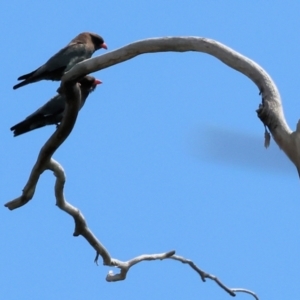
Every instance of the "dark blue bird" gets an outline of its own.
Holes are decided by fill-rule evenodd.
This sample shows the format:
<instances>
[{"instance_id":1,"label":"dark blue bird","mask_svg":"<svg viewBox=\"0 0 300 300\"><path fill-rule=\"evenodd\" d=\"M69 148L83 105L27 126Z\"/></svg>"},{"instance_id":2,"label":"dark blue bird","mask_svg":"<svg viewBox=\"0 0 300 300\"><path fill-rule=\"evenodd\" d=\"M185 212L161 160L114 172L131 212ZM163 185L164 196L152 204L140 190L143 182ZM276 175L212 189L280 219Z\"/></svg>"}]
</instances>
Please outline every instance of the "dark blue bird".
<instances>
[{"instance_id":1,"label":"dark blue bird","mask_svg":"<svg viewBox=\"0 0 300 300\"><path fill-rule=\"evenodd\" d=\"M19 77L18 80L24 80L16 85L12 89L16 89L28 84L42 80L51 80L56 81L60 80L64 73L72 68L76 64L82 61L91 57L95 51L101 48L107 49L107 46L104 41L102 37L97 34L86 32L84 32L75 37L69 44L53 56L43 65L34 71Z\"/></svg>"},{"instance_id":2,"label":"dark blue bird","mask_svg":"<svg viewBox=\"0 0 300 300\"><path fill-rule=\"evenodd\" d=\"M25 120L17 124L10 128L11 131L13 131L14 137L30 131L36 129L43 127L47 125L57 125L61 122L63 117L66 104L65 97L63 94L58 94L37 110L26 118ZM101 81L91 76L86 76L78 81L80 85L81 95L81 101L80 110L83 106L87 98L91 92L95 90L96 86L101 83Z\"/></svg>"}]
</instances>

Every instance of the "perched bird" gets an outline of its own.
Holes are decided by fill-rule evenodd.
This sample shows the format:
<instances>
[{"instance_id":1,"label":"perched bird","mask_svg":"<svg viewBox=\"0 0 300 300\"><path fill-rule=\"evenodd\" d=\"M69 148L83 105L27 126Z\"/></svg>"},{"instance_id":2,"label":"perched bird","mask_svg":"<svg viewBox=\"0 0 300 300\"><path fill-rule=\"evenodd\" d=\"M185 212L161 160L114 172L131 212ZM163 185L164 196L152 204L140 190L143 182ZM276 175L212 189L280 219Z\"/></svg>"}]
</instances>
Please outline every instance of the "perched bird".
<instances>
[{"instance_id":1,"label":"perched bird","mask_svg":"<svg viewBox=\"0 0 300 300\"><path fill-rule=\"evenodd\" d=\"M91 57L95 51L101 48L107 49L107 46L104 41L102 37L94 33L84 32L75 37L69 44L53 56L43 65L34 71L30 73L21 76L17 79L23 81L15 85L12 89L16 89L25 85L45 79L46 80L60 80L64 73L65 72L72 68L75 64Z\"/></svg>"},{"instance_id":2,"label":"perched bird","mask_svg":"<svg viewBox=\"0 0 300 300\"><path fill-rule=\"evenodd\" d=\"M14 132L14 136L17 136L32 130L48 125L57 125L61 122L63 117L66 104L65 97L63 94L58 94L37 110L32 114L28 116L25 120L17 124L9 129ZM87 98L91 92L95 90L96 86L103 82L91 76L86 76L79 81L81 93L81 101L80 110L83 106Z\"/></svg>"}]
</instances>

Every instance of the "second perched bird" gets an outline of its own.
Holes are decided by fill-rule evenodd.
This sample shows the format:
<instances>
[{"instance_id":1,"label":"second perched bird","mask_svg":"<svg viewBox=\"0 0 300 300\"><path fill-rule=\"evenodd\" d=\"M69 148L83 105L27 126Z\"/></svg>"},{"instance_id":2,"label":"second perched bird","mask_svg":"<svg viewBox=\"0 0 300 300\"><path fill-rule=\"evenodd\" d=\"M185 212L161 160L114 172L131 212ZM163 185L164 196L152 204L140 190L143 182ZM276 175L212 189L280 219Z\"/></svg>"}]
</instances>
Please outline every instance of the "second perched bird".
<instances>
[{"instance_id":1,"label":"second perched bird","mask_svg":"<svg viewBox=\"0 0 300 300\"><path fill-rule=\"evenodd\" d=\"M28 116L25 120L17 124L9 129L14 132L14 136L17 136L32 130L48 125L52 125L57 124L61 122L63 117L66 104L64 95L59 94L54 97L32 114ZM101 83L101 81L91 76L86 76L79 81L81 93L81 102L80 109L82 108L89 94L90 93L95 90L96 86Z\"/></svg>"},{"instance_id":2,"label":"second perched bird","mask_svg":"<svg viewBox=\"0 0 300 300\"><path fill-rule=\"evenodd\" d=\"M70 69L76 64L82 61L91 57L95 51L101 48L107 49L107 45L105 43L102 37L97 34L88 32L84 32L75 37L69 44L53 56L43 65L34 71L30 73L21 76L17 79L23 81L15 85L12 89L16 89L25 85L45 79L48 80L60 80L64 73Z\"/></svg>"}]
</instances>

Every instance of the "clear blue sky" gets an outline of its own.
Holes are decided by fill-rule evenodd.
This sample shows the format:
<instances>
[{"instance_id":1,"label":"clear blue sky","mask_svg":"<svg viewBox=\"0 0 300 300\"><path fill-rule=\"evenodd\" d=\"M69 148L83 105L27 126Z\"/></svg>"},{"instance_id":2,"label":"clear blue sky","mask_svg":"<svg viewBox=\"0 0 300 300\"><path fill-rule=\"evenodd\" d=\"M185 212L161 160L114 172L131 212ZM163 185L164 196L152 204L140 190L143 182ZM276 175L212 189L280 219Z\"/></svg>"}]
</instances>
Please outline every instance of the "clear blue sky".
<instances>
[{"instance_id":1,"label":"clear blue sky","mask_svg":"<svg viewBox=\"0 0 300 300\"><path fill-rule=\"evenodd\" d=\"M243 287L255 291L261 299L298 299L300 291L300 230L300 182L296 170L272 140L270 150L263 149L264 129L255 112L260 101L257 88L249 79L224 65L213 57L200 53L158 53L138 57L94 74L104 82L88 99L71 135L53 157L63 165L67 175L66 198L83 212L91 229L105 245L113 257L126 260L143 253L157 253L175 249L178 254L191 259L202 269L217 276L229 287ZM20 121L54 95L59 83L46 81L33 84L14 91L17 77L38 67L82 31L92 31L101 34L111 50L137 40L151 37L192 35L216 39L259 63L274 78L282 97L286 118L293 130L300 115L299 87L300 51L299 37L300 31L300 1L263 3L259 1L140 1L131 2L113 1L5 1L0 4L2 69L1 141L1 200L2 204L20 195L41 147L54 130L53 125L13 139L9 127ZM212 282L202 283L198 275L185 265L172 261L144 262L131 269L125 282L107 283L105 277L110 268L93 264L95 252L82 237L73 238L73 220L56 207L53 191L54 177L49 171L42 175L34 197L27 205L12 212L3 207L0 211L1 223L1 299L231 299L228 295ZM248 295L238 294L237 299L253 299Z\"/></svg>"}]
</instances>

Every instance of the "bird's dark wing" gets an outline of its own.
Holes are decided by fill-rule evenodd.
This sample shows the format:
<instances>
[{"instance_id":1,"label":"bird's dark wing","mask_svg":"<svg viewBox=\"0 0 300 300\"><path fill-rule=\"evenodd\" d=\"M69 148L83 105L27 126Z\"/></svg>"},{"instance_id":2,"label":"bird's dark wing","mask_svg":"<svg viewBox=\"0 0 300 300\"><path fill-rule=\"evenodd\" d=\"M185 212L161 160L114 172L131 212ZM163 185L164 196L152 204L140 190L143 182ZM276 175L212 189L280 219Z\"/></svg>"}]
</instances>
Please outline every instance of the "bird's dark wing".
<instances>
[{"instance_id":1,"label":"bird's dark wing","mask_svg":"<svg viewBox=\"0 0 300 300\"><path fill-rule=\"evenodd\" d=\"M41 115L36 115L29 119L26 119L23 121L11 127L10 130L13 131L14 136L17 136L25 133L38 128L42 127L46 125L44 121L44 117Z\"/></svg>"},{"instance_id":2,"label":"bird's dark wing","mask_svg":"<svg viewBox=\"0 0 300 300\"><path fill-rule=\"evenodd\" d=\"M9 129L14 132L14 137L19 135L38 128L48 125L57 124L62 120L63 112L65 108L65 100L63 96L57 95L40 108L30 115L23 121L17 124Z\"/></svg>"},{"instance_id":3,"label":"bird's dark wing","mask_svg":"<svg viewBox=\"0 0 300 300\"><path fill-rule=\"evenodd\" d=\"M64 111L65 107L65 99L63 95L57 95L51 99L42 106L37 110L26 118L27 119L34 117L36 115L41 115L45 116L54 115L58 114Z\"/></svg>"},{"instance_id":4,"label":"bird's dark wing","mask_svg":"<svg viewBox=\"0 0 300 300\"><path fill-rule=\"evenodd\" d=\"M19 77L18 80L23 80L23 81L14 86L13 89L16 89L20 87L43 79L50 80L60 80L63 74L79 62L91 57L93 53L93 51L90 47L86 47L86 44L80 43L72 43L62 49L48 60L46 63L34 71Z\"/></svg>"}]
</instances>

